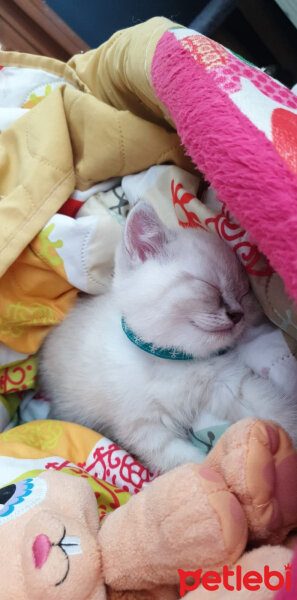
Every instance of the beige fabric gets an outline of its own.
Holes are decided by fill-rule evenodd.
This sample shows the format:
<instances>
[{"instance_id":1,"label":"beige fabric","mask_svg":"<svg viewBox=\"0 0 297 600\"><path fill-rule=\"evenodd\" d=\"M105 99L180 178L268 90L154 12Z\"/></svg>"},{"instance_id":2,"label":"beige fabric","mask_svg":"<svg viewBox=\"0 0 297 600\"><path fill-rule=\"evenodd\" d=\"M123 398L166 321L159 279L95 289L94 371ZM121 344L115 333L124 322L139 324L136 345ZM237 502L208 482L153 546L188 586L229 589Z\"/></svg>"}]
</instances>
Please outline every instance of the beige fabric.
<instances>
[{"instance_id":1,"label":"beige fabric","mask_svg":"<svg viewBox=\"0 0 297 600\"><path fill-rule=\"evenodd\" d=\"M0 256L0 276L15 261L21 252L55 212L60 208L74 188L85 189L94 183L115 176L140 171L154 164L173 162L185 168L193 168L189 160L184 155L178 136L161 121L161 112L147 77L154 48L162 33L173 24L162 17L116 34L98 49L73 58L67 65L51 59L15 53L0 52L0 64L41 68L63 76L80 89L63 86L59 87L32 110L12 124L0 137Z\"/></svg>"},{"instance_id":2,"label":"beige fabric","mask_svg":"<svg viewBox=\"0 0 297 600\"><path fill-rule=\"evenodd\" d=\"M166 30L174 26L173 22L166 19L157 17L135 27L126 29L116 33L102 46L83 55L78 55L69 61L70 65L89 88L92 94L106 103L115 107L119 110L129 110L134 114L146 119L156 122L164 127L164 107L157 99L152 86L150 72L151 63L156 45L158 41ZM168 128L173 129L168 124Z\"/></svg>"},{"instance_id":3,"label":"beige fabric","mask_svg":"<svg viewBox=\"0 0 297 600\"><path fill-rule=\"evenodd\" d=\"M103 293L107 290L113 271L115 250L122 236L122 226L124 219L128 211L128 202L118 213L114 212L114 207L118 202L118 198L116 194L123 196L121 185L106 192L99 192L89 198L79 211L76 217L83 217L94 216L98 217L96 231L89 243L87 255L85 257L88 293L95 294Z\"/></svg>"}]
</instances>

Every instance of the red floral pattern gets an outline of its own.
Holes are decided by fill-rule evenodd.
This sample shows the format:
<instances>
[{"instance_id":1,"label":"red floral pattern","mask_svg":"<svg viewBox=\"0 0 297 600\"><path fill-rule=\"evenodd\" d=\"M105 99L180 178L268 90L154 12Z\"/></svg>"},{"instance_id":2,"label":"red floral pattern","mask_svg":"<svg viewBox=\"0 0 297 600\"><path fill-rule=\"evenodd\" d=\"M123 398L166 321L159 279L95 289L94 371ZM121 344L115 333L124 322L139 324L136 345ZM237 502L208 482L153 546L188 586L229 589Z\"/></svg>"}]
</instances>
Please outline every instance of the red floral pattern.
<instances>
[{"instance_id":1,"label":"red floral pattern","mask_svg":"<svg viewBox=\"0 0 297 600\"><path fill-rule=\"evenodd\" d=\"M195 228L199 227L205 229L196 213L192 209L192 203L197 203L197 198L192 194L185 191L181 183L174 184L176 183L172 178L171 185L171 189L172 199L175 210L180 226L186 228L190 227Z\"/></svg>"},{"instance_id":2,"label":"red floral pattern","mask_svg":"<svg viewBox=\"0 0 297 600\"><path fill-rule=\"evenodd\" d=\"M210 39L199 35L184 37L181 41L181 45L190 52L197 62L202 65L207 69L212 69L226 64L228 60L228 53L224 47Z\"/></svg>"},{"instance_id":3,"label":"red floral pattern","mask_svg":"<svg viewBox=\"0 0 297 600\"><path fill-rule=\"evenodd\" d=\"M214 226L216 233L230 245L236 253L241 261L247 273L251 275L262 276L267 276L271 275L273 271L268 262L259 251L256 245L252 244L248 239L248 234L239 224L234 221L230 212L223 202L221 212L215 217L207 218L204 225L199 218L195 211L199 211L199 206L197 198L192 194L186 192L181 183L176 183L172 179L171 186L172 199L179 223L183 227L198 227L208 231L210 225Z\"/></svg>"},{"instance_id":4,"label":"red floral pattern","mask_svg":"<svg viewBox=\"0 0 297 600\"><path fill-rule=\"evenodd\" d=\"M181 41L181 45L188 50L195 60L207 70L210 71L219 87L228 94L232 94L241 90L241 77L249 79L262 93L269 98L290 108L297 108L297 97L286 87L259 69L236 56L219 44L206 38L200 34L186 36Z\"/></svg>"},{"instance_id":5,"label":"red floral pattern","mask_svg":"<svg viewBox=\"0 0 297 600\"><path fill-rule=\"evenodd\" d=\"M248 234L241 226L233 220L230 211L227 210L225 204L222 202L222 210L216 217L206 219L205 224L208 226L213 223L217 234L229 244L237 254L243 265L247 273L251 275L262 276L267 276L271 275L273 271L268 262L259 251L256 245L252 244L248 239Z\"/></svg>"},{"instance_id":6,"label":"red floral pattern","mask_svg":"<svg viewBox=\"0 0 297 600\"><path fill-rule=\"evenodd\" d=\"M36 360L33 356L28 358L15 365L11 364L6 367L0 367L0 394L7 394L16 392L20 392L25 390L34 388L36 376Z\"/></svg>"},{"instance_id":7,"label":"red floral pattern","mask_svg":"<svg viewBox=\"0 0 297 600\"><path fill-rule=\"evenodd\" d=\"M100 522L107 513L118 508L127 501L127 496L123 498L123 494L128 490L121 489L102 480L88 472L85 467L85 463L76 465L66 460L65 460L60 462L61 461L48 462L45 466L46 469L53 469L57 471L61 471L81 477L88 480L94 492L96 498L99 514Z\"/></svg>"},{"instance_id":8,"label":"red floral pattern","mask_svg":"<svg viewBox=\"0 0 297 600\"><path fill-rule=\"evenodd\" d=\"M3 373L0 377L0 393L4 394L9 393L17 392L21 389L27 389L27 387L24 383L26 376L26 370L20 366L17 366L12 369L10 368L4 368ZM11 376L12 374L16 376L13 379Z\"/></svg>"},{"instance_id":9,"label":"red floral pattern","mask_svg":"<svg viewBox=\"0 0 297 600\"><path fill-rule=\"evenodd\" d=\"M132 494L137 493L146 485L156 477L156 474L150 473L148 469L143 466L130 455L106 438L102 438L92 451L86 462L85 471L93 476L97 479L103 480L119 488Z\"/></svg>"}]
</instances>

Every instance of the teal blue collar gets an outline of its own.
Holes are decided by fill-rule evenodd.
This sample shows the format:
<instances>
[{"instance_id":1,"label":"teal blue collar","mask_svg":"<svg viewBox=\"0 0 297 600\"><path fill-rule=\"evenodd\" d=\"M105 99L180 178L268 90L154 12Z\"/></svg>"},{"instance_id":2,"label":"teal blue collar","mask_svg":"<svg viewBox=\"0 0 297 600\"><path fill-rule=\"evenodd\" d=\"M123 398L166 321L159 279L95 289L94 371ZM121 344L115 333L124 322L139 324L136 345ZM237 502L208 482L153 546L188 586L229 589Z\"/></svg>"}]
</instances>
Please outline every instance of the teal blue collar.
<instances>
[{"instance_id":1,"label":"teal blue collar","mask_svg":"<svg viewBox=\"0 0 297 600\"><path fill-rule=\"evenodd\" d=\"M154 356L165 359L174 360L202 360L204 359L199 359L190 354L187 354L174 348L164 348L156 346L152 343L148 343L143 340L132 331L128 326L123 316L121 322L123 330L129 340L142 350ZM214 353L210 356L204 358L207 359L211 357L219 356L226 353L230 348L226 348Z\"/></svg>"},{"instance_id":2,"label":"teal blue collar","mask_svg":"<svg viewBox=\"0 0 297 600\"><path fill-rule=\"evenodd\" d=\"M121 320L122 325L122 329L131 342L137 346L144 351L154 356L165 359L176 360L192 360L195 358L193 356L180 351L174 348L164 348L156 346L152 343L145 342L140 338L128 327L123 316Z\"/></svg>"}]
</instances>

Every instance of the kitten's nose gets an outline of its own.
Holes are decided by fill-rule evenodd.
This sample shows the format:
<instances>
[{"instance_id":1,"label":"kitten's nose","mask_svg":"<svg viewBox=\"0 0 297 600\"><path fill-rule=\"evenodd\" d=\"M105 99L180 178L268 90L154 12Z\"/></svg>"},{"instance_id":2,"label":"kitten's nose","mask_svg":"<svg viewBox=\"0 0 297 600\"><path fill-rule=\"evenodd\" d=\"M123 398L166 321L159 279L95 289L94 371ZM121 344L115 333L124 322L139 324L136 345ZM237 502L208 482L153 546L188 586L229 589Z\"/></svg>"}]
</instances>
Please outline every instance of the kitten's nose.
<instances>
[{"instance_id":1,"label":"kitten's nose","mask_svg":"<svg viewBox=\"0 0 297 600\"><path fill-rule=\"evenodd\" d=\"M227 312L227 315L234 324L237 324L242 318L244 313L240 311L236 311L238 312Z\"/></svg>"}]
</instances>

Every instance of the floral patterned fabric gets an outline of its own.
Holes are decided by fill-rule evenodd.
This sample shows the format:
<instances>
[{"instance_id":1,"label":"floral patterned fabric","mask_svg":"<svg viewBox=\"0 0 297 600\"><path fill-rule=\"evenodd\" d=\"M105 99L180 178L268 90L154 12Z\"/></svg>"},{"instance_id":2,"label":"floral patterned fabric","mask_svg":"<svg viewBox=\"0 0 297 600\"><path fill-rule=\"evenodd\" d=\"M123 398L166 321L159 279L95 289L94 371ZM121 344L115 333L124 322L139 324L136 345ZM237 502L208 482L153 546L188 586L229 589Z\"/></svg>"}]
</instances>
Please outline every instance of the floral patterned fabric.
<instances>
[{"instance_id":1,"label":"floral patterned fabric","mask_svg":"<svg viewBox=\"0 0 297 600\"><path fill-rule=\"evenodd\" d=\"M100 520L108 513L128 501L131 495L137 493L151 481L155 476L132 457L108 439L92 431L78 425L55 421L45 420L28 423L5 432L0 435L0 488L18 481L36 476L41 472L52 469L88 479L96 497Z\"/></svg>"}]
</instances>

